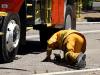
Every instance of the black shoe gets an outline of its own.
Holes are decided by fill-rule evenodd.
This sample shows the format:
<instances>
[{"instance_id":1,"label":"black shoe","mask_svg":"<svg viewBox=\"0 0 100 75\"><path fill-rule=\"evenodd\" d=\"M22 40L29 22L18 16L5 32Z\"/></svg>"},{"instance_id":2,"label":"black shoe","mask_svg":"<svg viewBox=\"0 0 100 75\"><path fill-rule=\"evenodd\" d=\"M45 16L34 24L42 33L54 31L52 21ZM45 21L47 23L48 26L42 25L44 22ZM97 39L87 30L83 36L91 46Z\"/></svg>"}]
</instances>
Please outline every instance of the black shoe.
<instances>
[{"instance_id":1,"label":"black shoe","mask_svg":"<svg viewBox=\"0 0 100 75\"><path fill-rule=\"evenodd\" d=\"M85 58L86 60L86 54L80 53L78 57L77 56L77 61L75 65L76 67L81 68L85 68L86 64Z\"/></svg>"}]
</instances>

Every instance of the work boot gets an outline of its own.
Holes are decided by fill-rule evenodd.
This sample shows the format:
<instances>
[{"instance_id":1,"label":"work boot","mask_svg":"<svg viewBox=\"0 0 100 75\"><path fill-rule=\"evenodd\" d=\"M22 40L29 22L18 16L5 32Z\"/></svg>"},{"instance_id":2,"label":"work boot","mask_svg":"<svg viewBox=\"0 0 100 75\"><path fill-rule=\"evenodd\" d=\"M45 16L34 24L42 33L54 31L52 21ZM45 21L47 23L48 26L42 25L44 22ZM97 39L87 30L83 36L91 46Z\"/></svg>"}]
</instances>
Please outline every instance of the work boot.
<instances>
[{"instance_id":1,"label":"work boot","mask_svg":"<svg viewBox=\"0 0 100 75\"><path fill-rule=\"evenodd\" d=\"M86 60L86 54L80 53L79 56L78 56L76 61L77 61L75 65L76 67L80 68L84 68L86 65L86 63L85 58Z\"/></svg>"}]
</instances>

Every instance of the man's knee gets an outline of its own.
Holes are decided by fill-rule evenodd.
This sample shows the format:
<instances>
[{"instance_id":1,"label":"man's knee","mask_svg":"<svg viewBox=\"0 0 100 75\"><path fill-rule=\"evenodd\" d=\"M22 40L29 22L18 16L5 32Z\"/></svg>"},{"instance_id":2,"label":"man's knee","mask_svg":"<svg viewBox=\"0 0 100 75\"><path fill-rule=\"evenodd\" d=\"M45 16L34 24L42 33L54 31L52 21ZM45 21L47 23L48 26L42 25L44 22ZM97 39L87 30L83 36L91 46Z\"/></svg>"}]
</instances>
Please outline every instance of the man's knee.
<instances>
[{"instance_id":1,"label":"man's knee","mask_svg":"<svg viewBox=\"0 0 100 75\"><path fill-rule=\"evenodd\" d=\"M65 55L65 62L70 65L74 66L78 68L84 68L86 65L86 60L85 62L86 56L87 55L81 52L77 55L76 56L78 57L71 56L71 54L67 53Z\"/></svg>"}]
</instances>

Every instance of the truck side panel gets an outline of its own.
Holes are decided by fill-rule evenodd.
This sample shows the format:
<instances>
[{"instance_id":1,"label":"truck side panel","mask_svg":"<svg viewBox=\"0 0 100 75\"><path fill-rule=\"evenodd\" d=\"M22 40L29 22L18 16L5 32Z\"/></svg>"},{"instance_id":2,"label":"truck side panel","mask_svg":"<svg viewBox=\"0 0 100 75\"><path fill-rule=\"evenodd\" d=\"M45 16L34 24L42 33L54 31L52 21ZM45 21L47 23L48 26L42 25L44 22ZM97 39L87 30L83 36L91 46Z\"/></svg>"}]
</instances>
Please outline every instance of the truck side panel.
<instances>
[{"instance_id":1,"label":"truck side panel","mask_svg":"<svg viewBox=\"0 0 100 75\"><path fill-rule=\"evenodd\" d=\"M0 11L8 12L12 12L15 13L19 12L19 8L20 10L22 3L23 5L24 0L8 0L4 1L0 1Z\"/></svg>"},{"instance_id":2,"label":"truck side panel","mask_svg":"<svg viewBox=\"0 0 100 75\"><path fill-rule=\"evenodd\" d=\"M57 25L65 23L64 22L64 0L52 0L52 6L51 15L52 17L51 21L53 25Z\"/></svg>"}]
</instances>

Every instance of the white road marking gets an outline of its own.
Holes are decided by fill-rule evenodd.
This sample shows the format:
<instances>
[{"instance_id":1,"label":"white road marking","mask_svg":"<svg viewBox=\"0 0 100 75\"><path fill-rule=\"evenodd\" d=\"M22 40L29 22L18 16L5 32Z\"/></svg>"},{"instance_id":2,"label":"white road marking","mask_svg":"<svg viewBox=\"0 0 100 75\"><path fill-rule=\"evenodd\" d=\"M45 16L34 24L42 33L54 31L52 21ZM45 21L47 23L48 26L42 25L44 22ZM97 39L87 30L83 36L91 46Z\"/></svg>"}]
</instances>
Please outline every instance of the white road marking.
<instances>
[{"instance_id":1,"label":"white road marking","mask_svg":"<svg viewBox=\"0 0 100 75\"><path fill-rule=\"evenodd\" d=\"M100 22L76 22L77 25L91 25L96 24L97 25L98 24L99 26Z\"/></svg>"},{"instance_id":2,"label":"white road marking","mask_svg":"<svg viewBox=\"0 0 100 75\"><path fill-rule=\"evenodd\" d=\"M89 69L79 70L67 71L54 72L50 73L46 73L36 74L31 74L34 75L58 75L61 74L59 75L64 74L69 74L78 73L82 72L80 73L87 72L100 71L100 68L95 68L97 69Z\"/></svg>"},{"instance_id":3,"label":"white road marking","mask_svg":"<svg viewBox=\"0 0 100 75\"><path fill-rule=\"evenodd\" d=\"M87 31L80 31L80 32L85 34L90 33L98 33L99 32L100 34L100 30L89 30Z\"/></svg>"}]
</instances>

